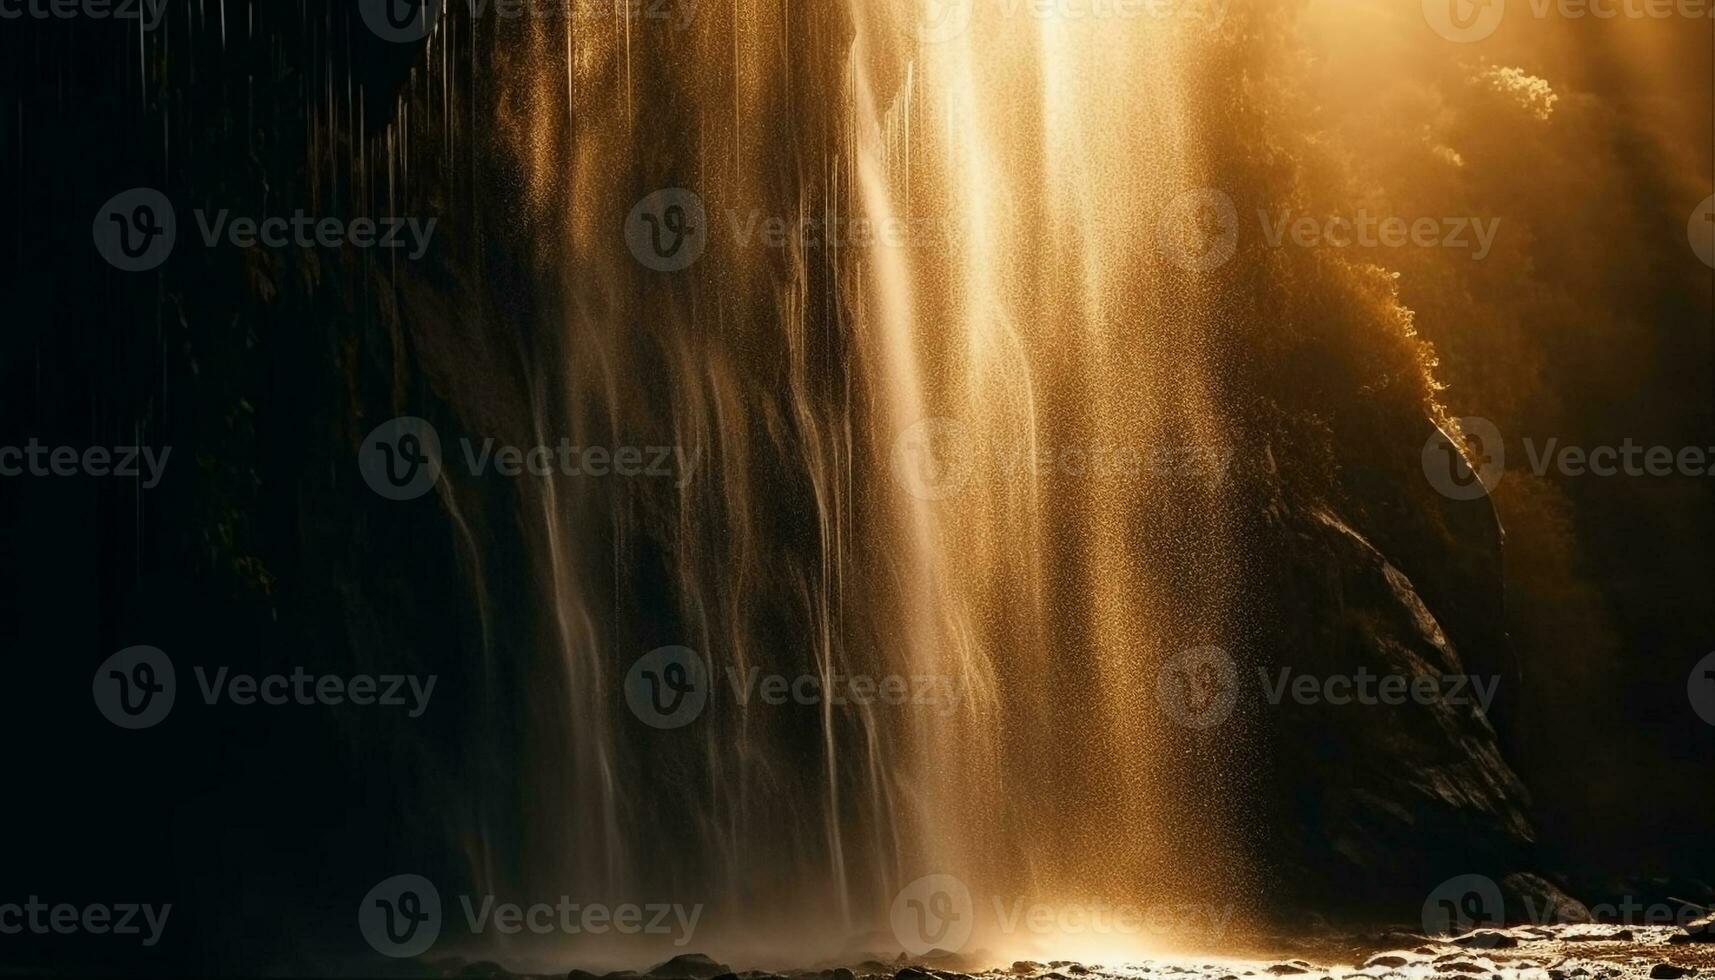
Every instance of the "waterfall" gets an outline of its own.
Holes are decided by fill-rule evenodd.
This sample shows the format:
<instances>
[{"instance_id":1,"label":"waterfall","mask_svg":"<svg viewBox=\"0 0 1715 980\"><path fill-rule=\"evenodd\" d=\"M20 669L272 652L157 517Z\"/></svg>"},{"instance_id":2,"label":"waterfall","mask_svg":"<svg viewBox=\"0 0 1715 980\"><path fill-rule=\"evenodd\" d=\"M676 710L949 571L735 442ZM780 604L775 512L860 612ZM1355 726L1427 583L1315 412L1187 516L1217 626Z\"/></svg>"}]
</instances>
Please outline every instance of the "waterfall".
<instances>
[{"instance_id":1,"label":"waterfall","mask_svg":"<svg viewBox=\"0 0 1715 980\"><path fill-rule=\"evenodd\" d=\"M1001 956L1035 952L1027 938L994 931L996 912L1013 902L1156 902L1232 895L1243 874L1232 847L1234 803L1186 790L1235 762L1230 739L1184 729L1158 708L1161 670L1185 650L1237 642L1244 549L1227 487L1205 462L1230 459L1235 442L1219 407L1222 358L1214 278L1175 250L1218 177L1205 153L1189 67L1219 27L1201 16L1039 17L1024 3L700 2L682 25L627 11L492 24L447 14L408 100L427 100L412 138L412 180L436 159L473 235L463 281L496 281L481 302L455 301L483 353L517 373L483 378L468 354L444 355L464 394L451 399L470 429L531 445L674 446L691 463L684 479L595 480L558 474L527 482L503 507L529 563L500 582L494 543L468 539L481 594L520 588L532 620L512 657L526 693L517 696L522 798L484 801L471 848L477 881L495 893L708 903L697 944L744 963L801 964L853 953L898 954L888 912L901 888L928 875L952 875L969 893L976 930L964 947ZM651 727L626 708L627 672L664 647L690 650L706 671L708 706L683 727ZM898 679L905 703L768 703L745 685L772 674L836 691L851 678ZM692 236L700 253L672 269L632 253L642 232ZM461 201L457 172L467 151L505 176ZM493 491L449 480L442 497L454 514L494 507ZM445 59L452 45L470 45L468 74Z\"/></svg>"}]
</instances>

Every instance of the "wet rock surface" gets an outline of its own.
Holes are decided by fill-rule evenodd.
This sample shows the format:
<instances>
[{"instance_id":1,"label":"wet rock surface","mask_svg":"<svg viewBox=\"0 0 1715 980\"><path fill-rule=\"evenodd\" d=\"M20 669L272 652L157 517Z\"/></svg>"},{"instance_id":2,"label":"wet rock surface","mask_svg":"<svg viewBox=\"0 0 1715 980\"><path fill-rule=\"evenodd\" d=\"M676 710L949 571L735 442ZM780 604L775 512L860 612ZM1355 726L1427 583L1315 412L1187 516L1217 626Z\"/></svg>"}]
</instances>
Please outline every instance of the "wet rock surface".
<instances>
[{"instance_id":1,"label":"wet rock surface","mask_svg":"<svg viewBox=\"0 0 1715 980\"><path fill-rule=\"evenodd\" d=\"M1460 936L1436 937L1397 931L1358 937L1248 941L1248 951L1205 956L1179 955L1110 963L1020 960L983 969L947 967L972 955L820 964L813 969L779 970L734 969L719 959L700 953L684 954L639 971L591 972L579 969L557 972L509 972L494 962L445 959L419 963L391 975L546 980L882 980L1256 980L1278 977L1334 980L1715 980L1715 943L1707 942L1711 923L1703 920L1686 926L1534 925L1477 930ZM1254 951L1266 943L1275 955Z\"/></svg>"},{"instance_id":2,"label":"wet rock surface","mask_svg":"<svg viewBox=\"0 0 1715 980\"><path fill-rule=\"evenodd\" d=\"M1437 882L1479 867L1526 867L1535 832L1529 818L1529 793L1505 757L1489 712L1468 692L1350 710L1284 698L1263 717L1274 783L1260 795L1277 806L1268 813L1269 849L1292 907L1314 908L1338 919L1379 903L1409 902L1412 896L1390 892L1387 882ZM1282 643L1268 667L1323 677L1353 677L1365 673L1403 677L1477 678L1493 684L1511 669L1490 639L1474 628L1458 629L1416 575L1418 569L1440 565L1365 534L1344 517L1326 509L1300 513L1285 508L1271 550L1302 556L1302 562L1282 562L1262 594L1283 598L1269 614ZM1556 896L1541 879L1520 879L1514 890L1530 893L1534 907L1556 905ZM1473 595L1498 588L1493 577L1466 583L1462 594Z\"/></svg>"}]
</instances>

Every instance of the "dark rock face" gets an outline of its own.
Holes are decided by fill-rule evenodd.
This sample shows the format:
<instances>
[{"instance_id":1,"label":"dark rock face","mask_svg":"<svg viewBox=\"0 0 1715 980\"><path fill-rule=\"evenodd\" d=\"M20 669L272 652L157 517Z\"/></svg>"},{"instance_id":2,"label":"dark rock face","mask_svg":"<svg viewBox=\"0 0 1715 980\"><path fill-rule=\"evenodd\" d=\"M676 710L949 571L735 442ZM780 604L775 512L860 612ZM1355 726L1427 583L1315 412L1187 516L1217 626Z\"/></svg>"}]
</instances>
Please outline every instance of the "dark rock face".
<instances>
[{"instance_id":1,"label":"dark rock face","mask_svg":"<svg viewBox=\"0 0 1715 980\"><path fill-rule=\"evenodd\" d=\"M1279 785L1266 795L1283 807L1274 825L1294 832L1276 843L1284 879L1297 882L1306 899L1332 909L1384 898L1395 919L1412 920L1425 895L1442 880L1466 873L1499 874L1525 865L1532 837L1527 790L1502 755L1497 734L1481 707L1480 686L1493 690L1497 679L1474 672L1408 576L1358 530L1327 508L1281 512L1268 553L1287 555L1263 587L1277 598L1280 645L1269 671L1320 677L1378 675L1442 679L1475 674L1474 682L1444 682L1433 697L1407 696L1402 704L1379 703L1360 703L1300 703L1289 695L1262 713Z\"/></svg>"},{"instance_id":2,"label":"dark rock face","mask_svg":"<svg viewBox=\"0 0 1715 980\"><path fill-rule=\"evenodd\" d=\"M1500 885L1510 921L1540 924L1575 924L1595 921L1589 908L1540 876L1522 872L1507 875L1501 879Z\"/></svg>"}]
</instances>

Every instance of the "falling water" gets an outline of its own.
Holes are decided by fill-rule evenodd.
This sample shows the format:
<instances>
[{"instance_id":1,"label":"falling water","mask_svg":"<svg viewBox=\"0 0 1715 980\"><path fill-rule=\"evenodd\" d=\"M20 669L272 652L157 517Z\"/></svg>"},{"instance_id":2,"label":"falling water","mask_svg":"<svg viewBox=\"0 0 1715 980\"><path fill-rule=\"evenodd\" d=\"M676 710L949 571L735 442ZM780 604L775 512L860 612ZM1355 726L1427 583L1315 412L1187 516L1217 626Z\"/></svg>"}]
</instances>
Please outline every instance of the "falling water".
<instances>
[{"instance_id":1,"label":"falling water","mask_svg":"<svg viewBox=\"0 0 1715 980\"><path fill-rule=\"evenodd\" d=\"M805 963L852 951L897 953L887 911L898 888L927 873L956 875L976 898L979 931L966 948L1025 954L1028 944L983 930L1001 903L1213 900L1238 884L1230 801L1190 792L1215 753L1157 709L1157 671L1180 650L1233 639L1241 550L1221 481L1152 478L1154 461L1229 447L1217 394L1221 358L1207 278L1163 258L1157 219L1208 177L1188 70L1212 25L1171 17L1040 19L1025 5L978 5L926 19L902 0L818 4L736 0L701 4L683 27L625 10L492 24L449 14L436 29L412 93L413 147L411 180L439 158L456 192L462 152L485 145L500 191L448 194L504 268L471 249L460 260L504 285L461 315L475 341L457 364L454 402L473 430L527 444L678 445L696 465L690 481L596 481L556 475L517 489L516 516L537 616L524 666L525 817L510 798L490 801L472 830L471 860L481 888L503 894L708 903L697 944L745 962ZM694 648L714 672L715 699L691 727L656 731L628 714L620 687L633 660L668 643ZM742 705L728 682L753 670L796 676L901 675L960 695L937 705ZM638 200L669 186L694 190L707 210L707 253L680 273L646 269L628 253L621 226ZM471 528L484 491L452 483L444 490L485 595L498 591L497 557ZM516 388L484 378L475 351L519 368ZM817 232L768 241L771 220ZM474 68L444 54L463 44Z\"/></svg>"},{"instance_id":2,"label":"falling water","mask_svg":"<svg viewBox=\"0 0 1715 980\"><path fill-rule=\"evenodd\" d=\"M861 69L882 29L861 22L854 48L857 176L870 214L897 214L946 248L882 250L871 269L874 401L881 408L865 442L890 453L890 541L904 559L901 622L910 624L905 655L910 671L950 672L977 696L955 717L922 719L902 751L915 773L924 861L972 881L978 894L1031 895L1051 901L1182 896L1211 868L1205 835L1166 823L1160 798L1175 791L1169 734L1160 730L1154 679L1165 658L1189 646L1223 640L1237 570L1218 495L1208 487L1131 480L1115 466L1122 450L1228 446L1210 379L1214 366L1195 283L1158 257L1155 222L1181 193L1205 183L1192 146L1190 96L1183 90L1184 22L1041 19L978 4L966 30L913 48L906 90L881 94ZM941 457L932 486L910 459L916 439Z\"/></svg>"}]
</instances>

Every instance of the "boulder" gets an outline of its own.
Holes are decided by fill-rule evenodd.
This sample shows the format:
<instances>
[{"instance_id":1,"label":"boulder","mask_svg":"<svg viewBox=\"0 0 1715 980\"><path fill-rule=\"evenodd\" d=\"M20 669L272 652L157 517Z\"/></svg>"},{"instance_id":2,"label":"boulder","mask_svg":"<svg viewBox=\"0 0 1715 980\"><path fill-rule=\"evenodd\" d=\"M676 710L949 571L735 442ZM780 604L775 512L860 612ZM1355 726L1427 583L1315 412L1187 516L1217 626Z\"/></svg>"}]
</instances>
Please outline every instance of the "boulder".
<instances>
[{"instance_id":1,"label":"boulder","mask_svg":"<svg viewBox=\"0 0 1715 980\"><path fill-rule=\"evenodd\" d=\"M1282 878L1300 890L1294 901L1352 917L1386 915L1388 921L1418 921L1425 898L1438 883L1459 875L1528 866L1534 837L1526 788L1502 754L1496 730L1484 712L1479 688L1448 679L1433 698L1408 697L1401 703L1300 703L1290 696L1262 708L1261 717L1276 782L1264 795L1277 808L1271 849L1281 864ZM1288 667L1294 676L1448 678L1473 676L1491 692L1498 676L1472 666L1404 571L1349 522L1325 506L1298 513L1281 504L1266 552L1280 557L1258 592L1277 599L1270 620L1275 644L1259 658L1271 677ZM1498 582L1471 582L1471 588L1498 588Z\"/></svg>"},{"instance_id":2,"label":"boulder","mask_svg":"<svg viewBox=\"0 0 1715 980\"><path fill-rule=\"evenodd\" d=\"M710 980L733 972L729 967L714 960L705 954L699 953L686 953L674 957L648 970L649 976L666 980Z\"/></svg>"},{"instance_id":3,"label":"boulder","mask_svg":"<svg viewBox=\"0 0 1715 980\"><path fill-rule=\"evenodd\" d=\"M1522 872L1516 872L1505 876L1499 881L1509 921L1541 926L1557 924L1580 924L1595 921L1588 907L1541 876Z\"/></svg>"}]
</instances>

